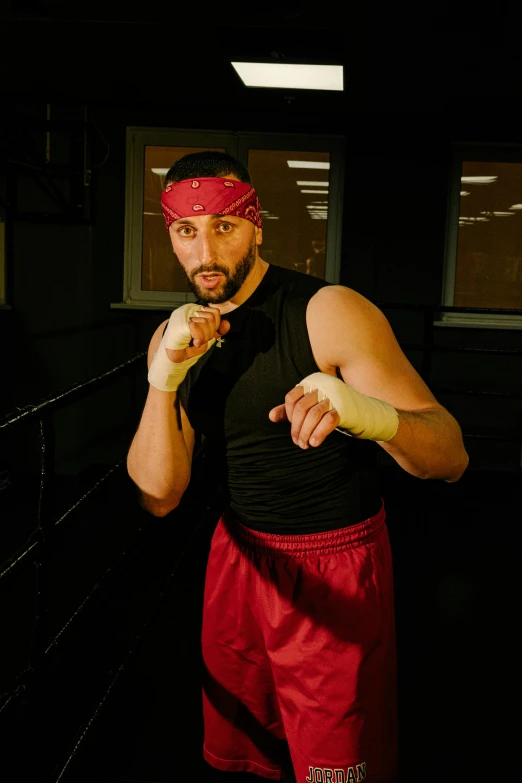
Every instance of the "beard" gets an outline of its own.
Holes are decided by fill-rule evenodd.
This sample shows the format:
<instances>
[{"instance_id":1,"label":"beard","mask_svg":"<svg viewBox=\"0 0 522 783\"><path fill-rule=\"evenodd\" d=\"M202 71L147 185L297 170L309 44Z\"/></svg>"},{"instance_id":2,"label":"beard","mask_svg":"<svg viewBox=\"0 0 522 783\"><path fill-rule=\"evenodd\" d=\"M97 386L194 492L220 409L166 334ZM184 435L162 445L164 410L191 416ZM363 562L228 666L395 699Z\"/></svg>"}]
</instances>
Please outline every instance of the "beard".
<instances>
[{"instance_id":1,"label":"beard","mask_svg":"<svg viewBox=\"0 0 522 783\"><path fill-rule=\"evenodd\" d=\"M257 253L257 245L253 239L247 251L233 271L216 263L207 267L203 266L188 275L184 267L180 264L181 269L186 279L189 289L199 300L203 300L210 305L223 303L228 301L238 293L255 264ZM198 285L196 281L197 275L210 272L221 273L226 279L214 289L206 289Z\"/></svg>"}]
</instances>

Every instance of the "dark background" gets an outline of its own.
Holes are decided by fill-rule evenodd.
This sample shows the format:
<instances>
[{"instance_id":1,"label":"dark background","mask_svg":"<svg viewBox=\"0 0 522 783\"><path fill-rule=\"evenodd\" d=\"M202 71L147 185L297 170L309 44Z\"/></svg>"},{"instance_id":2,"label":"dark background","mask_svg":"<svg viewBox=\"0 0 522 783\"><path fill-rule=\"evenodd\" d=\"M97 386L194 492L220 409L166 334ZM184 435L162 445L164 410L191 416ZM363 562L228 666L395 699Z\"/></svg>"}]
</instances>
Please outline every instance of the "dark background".
<instances>
[{"instance_id":1,"label":"dark background","mask_svg":"<svg viewBox=\"0 0 522 783\"><path fill-rule=\"evenodd\" d=\"M519 20L507 7L480 20L443 3L433 12L366 4L362 10L331 4L267 3L255 7L146 4L134 7L106 3L12 2L4 9L0 35L1 80L2 206L6 219L8 307L0 310L3 351L0 416L107 371L145 349L164 312L109 309L122 300L126 126L343 135L346 149L341 281L378 303L440 304L452 149L455 143L522 144ZM519 394L519 399L454 393L437 395L462 424L471 461L459 484L416 481L382 458L381 473L395 558L400 671L402 780L511 779L517 770L512 713L518 698L513 634L518 615L518 528L520 521L521 357L497 352L522 349L520 330L436 329L435 345L487 348L490 353L433 353L431 387ZM40 686L16 696L4 710L3 736L12 768L4 779L18 781L23 764L33 764L41 781L54 781L80 741L61 780L165 781L190 773L204 779L212 773L200 762L199 611L206 553L219 505L203 464L183 505L163 521L141 512L123 467L73 515L47 549L50 635L52 639L110 567L111 573L41 666ZM63 511L127 451L146 395L145 361L136 370L55 414L57 479L54 512ZM2 431L3 560L26 540L34 526L38 500L38 427L36 421ZM301 57L344 64L344 93L247 90L230 65L230 58ZM4 580L3 621L5 636L2 690L10 695L28 661L35 602L35 562L29 557ZM422 314L384 308L402 345L423 342ZM148 628L91 726L90 721L147 617ZM58 170L42 171L48 105ZM78 175L86 132L93 175L87 188ZM178 569L176 559L195 529L200 530ZM64 196L60 209L48 193L49 179ZM414 366L421 367L422 352L404 347Z\"/></svg>"}]
</instances>

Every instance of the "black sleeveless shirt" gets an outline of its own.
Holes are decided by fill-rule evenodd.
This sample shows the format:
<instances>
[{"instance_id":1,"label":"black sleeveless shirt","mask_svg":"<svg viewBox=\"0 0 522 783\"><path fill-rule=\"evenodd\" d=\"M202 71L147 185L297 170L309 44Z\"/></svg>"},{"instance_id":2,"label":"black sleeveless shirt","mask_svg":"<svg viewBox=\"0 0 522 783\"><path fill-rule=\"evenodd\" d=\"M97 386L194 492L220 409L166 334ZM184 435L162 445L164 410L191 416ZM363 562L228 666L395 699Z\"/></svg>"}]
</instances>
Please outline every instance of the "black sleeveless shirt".
<instances>
[{"instance_id":1,"label":"black sleeveless shirt","mask_svg":"<svg viewBox=\"0 0 522 783\"><path fill-rule=\"evenodd\" d=\"M332 432L319 447L303 450L292 442L289 422L272 423L267 415L274 406L284 403L285 395L307 375L320 371L314 359L306 325L306 311L309 300L321 288L330 284L315 277L270 264L259 286L241 306L222 316L232 324L221 347L216 344L190 369L178 393L192 427L201 436L207 458L221 483L226 505L244 525L256 530L280 534L305 534L331 530L358 523L377 513L382 503L377 483L375 443L351 438L337 431Z\"/></svg>"}]
</instances>

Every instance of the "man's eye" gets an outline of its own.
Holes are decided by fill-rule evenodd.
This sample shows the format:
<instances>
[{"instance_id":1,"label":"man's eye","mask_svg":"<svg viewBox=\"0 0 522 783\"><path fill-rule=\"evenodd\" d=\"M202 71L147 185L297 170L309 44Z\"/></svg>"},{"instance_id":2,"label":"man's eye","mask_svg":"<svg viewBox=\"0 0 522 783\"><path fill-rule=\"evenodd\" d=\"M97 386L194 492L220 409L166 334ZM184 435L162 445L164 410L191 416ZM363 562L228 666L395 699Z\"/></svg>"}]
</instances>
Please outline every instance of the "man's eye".
<instances>
[{"instance_id":1,"label":"man's eye","mask_svg":"<svg viewBox=\"0 0 522 783\"><path fill-rule=\"evenodd\" d=\"M232 225L227 223L223 223L221 224L220 225L220 229L221 231L226 233L231 231L232 229Z\"/></svg>"},{"instance_id":2,"label":"man's eye","mask_svg":"<svg viewBox=\"0 0 522 783\"><path fill-rule=\"evenodd\" d=\"M180 234L184 236L188 236L191 234L192 230L192 228L188 226L182 226L180 230Z\"/></svg>"}]
</instances>

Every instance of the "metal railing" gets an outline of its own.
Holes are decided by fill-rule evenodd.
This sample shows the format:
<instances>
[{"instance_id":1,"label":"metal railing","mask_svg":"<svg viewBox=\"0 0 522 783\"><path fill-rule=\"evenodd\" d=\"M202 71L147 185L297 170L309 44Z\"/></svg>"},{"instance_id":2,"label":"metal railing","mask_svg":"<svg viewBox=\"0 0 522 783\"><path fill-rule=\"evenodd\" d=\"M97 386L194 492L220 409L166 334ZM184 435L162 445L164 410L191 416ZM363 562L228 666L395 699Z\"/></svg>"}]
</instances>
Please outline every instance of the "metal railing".
<instances>
[{"instance_id":1,"label":"metal railing","mask_svg":"<svg viewBox=\"0 0 522 783\"><path fill-rule=\"evenodd\" d=\"M54 475L55 430L53 417L56 410L72 404L120 378L123 374L138 367L146 355L145 351L137 354L109 371L73 386L32 406L16 410L0 421L0 432L17 427L32 419L38 419L39 427L38 435L40 452L39 493L35 530L23 546L10 556L0 569L0 585L30 554L36 566L36 610L29 656L29 665L18 677L11 693L3 694L0 713L22 694L25 701L30 698L31 684L38 675L50 650L57 645L63 635L100 587L108 573L115 567L113 563L84 598L59 632L49 640L48 571L48 546L54 530L68 520L74 511L126 462L126 455L112 467L57 519L53 519L50 489ZM417 349L422 351L421 375L429 385L433 352L440 351L493 355L522 356L522 350L498 350L434 345L433 337L434 329L433 316L435 312L506 313L500 310L383 303L377 303L382 310L398 310L421 311L423 315L423 340L421 344L402 345L403 349ZM125 668L125 662L143 636L141 631L130 645L129 652L117 670L115 677L92 716L80 733L80 738L56 780L60 779L86 732L107 698L117 678ZM506 394L492 391L447 389L447 393L522 399L522 394ZM464 433L465 437L520 441L522 437L520 432L511 436ZM522 309L512 312L522 315ZM125 556L126 552L122 552L120 558ZM149 626L148 620L143 629Z\"/></svg>"}]
</instances>

